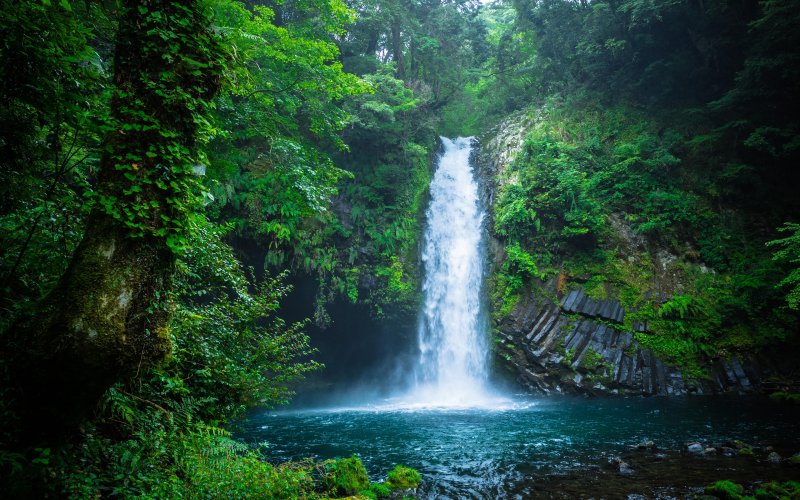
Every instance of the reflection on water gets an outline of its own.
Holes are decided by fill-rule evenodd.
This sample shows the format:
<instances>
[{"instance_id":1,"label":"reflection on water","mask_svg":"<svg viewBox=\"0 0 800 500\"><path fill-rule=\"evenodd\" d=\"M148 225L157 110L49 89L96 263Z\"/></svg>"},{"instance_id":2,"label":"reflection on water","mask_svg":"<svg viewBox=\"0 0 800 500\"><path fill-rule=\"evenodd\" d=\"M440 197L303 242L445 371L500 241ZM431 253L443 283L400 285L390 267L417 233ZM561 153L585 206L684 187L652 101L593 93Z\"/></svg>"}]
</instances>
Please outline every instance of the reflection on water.
<instances>
[{"instance_id":1,"label":"reflection on water","mask_svg":"<svg viewBox=\"0 0 800 500\"><path fill-rule=\"evenodd\" d=\"M374 481L395 464L400 463L419 469L425 480L423 496L468 497L503 497L548 475L595 467L610 455L621 453L645 439L654 440L661 449L682 449L687 440L713 444L733 439L800 450L800 412L796 406L782 404L763 398L700 398L603 399L551 398L509 404L500 409L474 409L397 408L376 406L256 413L243 423L239 438L252 442L268 442L270 459L276 462L313 456L322 459L359 454Z\"/></svg>"}]
</instances>

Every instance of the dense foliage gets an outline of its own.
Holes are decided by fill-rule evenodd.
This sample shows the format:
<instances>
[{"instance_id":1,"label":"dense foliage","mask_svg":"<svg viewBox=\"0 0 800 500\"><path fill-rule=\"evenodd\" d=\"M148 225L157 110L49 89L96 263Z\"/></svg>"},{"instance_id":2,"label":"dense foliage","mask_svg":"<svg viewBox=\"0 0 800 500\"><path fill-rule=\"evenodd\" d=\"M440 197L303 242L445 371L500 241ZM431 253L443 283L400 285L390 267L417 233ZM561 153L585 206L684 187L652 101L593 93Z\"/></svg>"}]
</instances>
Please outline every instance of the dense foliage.
<instances>
[{"instance_id":1,"label":"dense foliage","mask_svg":"<svg viewBox=\"0 0 800 500\"><path fill-rule=\"evenodd\" d=\"M633 322L648 324L648 333L636 333L638 341L700 377L704 359L766 349L797 341L797 243L794 239L800 206L791 186L797 182L797 95L791 84L799 56L794 32L784 25L800 19L800 10L786 2L696 3L621 1L591 2L550 1L514 3L517 19L504 38L504 64L513 69L499 76L497 82L508 95L536 93L520 120L526 124L523 148L499 179L500 187L495 206L495 231L505 244L505 263L495 278L494 297L501 315L510 311L526 285L554 279L560 288L582 286L593 296L619 298L628 311L625 328L633 332Z\"/></svg>"},{"instance_id":2,"label":"dense foliage","mask_svg":"<svg viewBox=\"0 0 800 500\"><path fill-rule=\"evenodd\" d=\"M126 18L117 9L91 3L3 2L2 58L3 190L2 308L2 435L0 439L0 487L21 496L264 497L330 496L340 491L325 485L338 462L268 465L262 452L232 440L224 427L253 406L271 407L288 401L291 383L321 366L312 361L303 322L289 326L276 315L288 287L276 268L294 263L320 274L330 288L336 272L348 278L354 302L357 298L359 268L339 265L342 227L331 207L340 180L353 174L334 166L332 157L347 149L338 131L355 122L360 103L343 99L368 92L399 117L417 107L414 96L389 75L363 78L343 71L334 39L354 17L341 1L257 6L224 0L206 2L201 13L173 3L125 6ZM54 290L82 238L91 210L105 213L124 227L129 238L164 238L177 259L176 272L167 267L169 288L146 305L148 315L168 310L170 355L161 365L144 365L111 387L83 425L58 436L22 435L17 404L27 396L15 390L20 371L7 363L20 344L10 329L40 312L39 298ZM113 42L150 25L147 34L163 42L128 48L143 58L152 52L197 79L216 75L222 66L225 79L190 88L170 70L153 65L141 74L119 75L130 53ZM405 153L398 169L410 164L419 172L407 186L399 186L398 205L408 223L415 223L427 174L428 152L410 142L414 134L400 138ZM244 269L226 240L231 233L258 239L273 270L256 275ZM386 283L414 298L393 245L381 255ZM214 34L193 30L172 10L212 19ZM367 495L387 497L390 487L363 485ZM390 239L414 247L407 235L393 229ZM152 100L163 99L163 105L150 115ZM386 292L380 303L397 301ZM147 94L148 105L132 97ZM151 189L165 194L149 198ZM175 129L160 125L179 122Z\"/></svg>"},{"instance_id":3,"label":"dense foliage","mask_svg":"<svg viewBox=\"0 0 800 500\"><path fill-rule=\"evenodd\" d=\"M800 9L794 1L551 0L471 1L350 0L204 1L102 2L0 0L0 423L0 487L19 495L189 497L307 497L355 494L377 498L420 485L417 471L398 465L383 483L370 483L358 457L271 466L268 451L239 444L226 429L253 406L273 407L289 400L294 382L319 367L303 329L309 321L287 324L278 314L293 277L310 274L318 283L316 301L301 308L320 326L332 323L326 306L338 300L367 306L376 318L410 321L421 293L418 246L438 135L481 135L499 123L522 129L520 151L495 179L492 230L500 245L492 284L495 315L504 316L532 288L551 297L579 285L592 297L617 297L627 309L625 330L646 323L637 340L698 377L709 359L765 350L796 352L800 280L798 72L800 68ZM123 319L141 335L164 341L152 364L141 349L126 350L136 373L111 367L115 381L79 427L55 436L24 435L18 405L24 402L17 352L56 349L62 338L46 343L10 334L17 326L42 316L43 300L67 280L90 236L118 230L125 242L152 242L160 253L141 313ZM125 293L106 298L99 286L82 301L101 308L130 301ZM94 268L82 281L118 281L115 273ZM59 377L58 370L45 362L25 368Z\"/></svg>"}]
</instances>

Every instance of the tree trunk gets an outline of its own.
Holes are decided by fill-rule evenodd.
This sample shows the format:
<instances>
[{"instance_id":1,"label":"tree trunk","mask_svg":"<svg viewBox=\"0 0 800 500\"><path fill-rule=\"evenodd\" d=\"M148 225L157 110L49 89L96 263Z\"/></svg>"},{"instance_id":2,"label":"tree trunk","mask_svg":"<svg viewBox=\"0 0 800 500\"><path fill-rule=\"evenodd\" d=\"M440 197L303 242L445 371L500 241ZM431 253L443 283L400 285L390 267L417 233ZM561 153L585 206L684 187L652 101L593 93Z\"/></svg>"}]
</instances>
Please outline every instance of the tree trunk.
<instances>
[{"instance_id":1,"label":"tree trunk","mask_svg":"<svg viewBox=\"0 0 800 500\"><path fill-rule=\"evenodd\" d=\"M405 65L402 42L400 20L396 15L393 19L391 27L393 60L396 62L396 75L398 79L403 80L405 79Z\"/></svg>"},{"instance_id":2,"label":"tree trunk","mask_svg":"<svg viewBox=\"0 0 800 500\"><path fill-rule=\"evenodd\" d=\"M43 302L34 318L14 326L12 333L13 358L12 375L17 386L20 413L27 429L51 429L50 436L59 435L78 424L111 385L163 359L171 351L167 328L171 317L170 293L175 262L174 243L180 241L197 187L192 175L198 146L199 126L208 101L219 90L220 53L216 36L210 32L199 0L123 0L115 50L114 69L115 92L111 104L111 121L105 141L98 184L97 203L87 223L85 235L59 283Z\"/></svg>"}]
</instances>

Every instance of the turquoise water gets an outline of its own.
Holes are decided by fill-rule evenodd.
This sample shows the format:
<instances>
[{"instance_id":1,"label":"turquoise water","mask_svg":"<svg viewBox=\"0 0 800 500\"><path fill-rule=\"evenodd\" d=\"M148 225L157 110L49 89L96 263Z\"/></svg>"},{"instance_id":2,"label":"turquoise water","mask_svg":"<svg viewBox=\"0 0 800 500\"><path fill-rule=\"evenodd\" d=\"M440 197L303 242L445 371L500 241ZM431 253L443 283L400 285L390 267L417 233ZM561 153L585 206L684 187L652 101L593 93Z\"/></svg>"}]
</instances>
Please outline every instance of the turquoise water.
<instances>
[{"instance_id":1,"label":"turquoise water","mask_svg":"<svg viewBox=\"0 0 800 500\"><path fill-rule=\"evenodd\" d=\"M781 404L765 398L704 397L700 398L601 399L547 398L518 403L499 410L475 409L410 410L363 407L281 411L255 413L243 424L239 437L250 442L267 442L269 460L280 461L310 457L324 459L358 454L364 462L372 480L379 480L394 464L401 463L418 469L425 478L422 497L473 498L524 497L537 482L551 475L574 472L593 467L645 440L653 440L661 450L682 450L688 441L716 444L735 439L783 450L800 450L800 412L796 406Z\"/></svg>"}]
</instances>

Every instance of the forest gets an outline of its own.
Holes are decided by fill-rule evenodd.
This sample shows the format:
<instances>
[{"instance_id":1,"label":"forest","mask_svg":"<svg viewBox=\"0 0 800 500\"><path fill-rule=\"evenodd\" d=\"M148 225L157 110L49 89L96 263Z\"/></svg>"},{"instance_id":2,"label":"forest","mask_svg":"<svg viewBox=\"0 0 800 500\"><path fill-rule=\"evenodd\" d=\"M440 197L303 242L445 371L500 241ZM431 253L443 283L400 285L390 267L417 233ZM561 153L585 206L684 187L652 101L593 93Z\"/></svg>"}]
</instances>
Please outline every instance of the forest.
<instances>
[{"instance_id":1,"label":"forest","mask_svg":"<svg viewBox=\"0 0 800 500\"><path fill-rule=\"evenodd\" d=\"M300 498L505 497L513 494L425 490L425 466L398 460L378 473L353 450L284 461L269 447L238 438L238 429L254 412L279 408L331 370L321 338L356 311L371 325L415 324L425 299L423 245L434 171L445 137L473 136L478 148L514 135L476 175L486 210L488 359L494 370L512 378L532 361L510 331L532 302L562 305L571 291L625 307L624 319L603 322L676 371L688 387L715 380L714 367L737 359L748 374L760 366L756 391L795 406L800 399L800 95L800 2L780 0L0 0L0 487L8 498ZM575 363L568 374L610 386L608 361L599 352L578 355L564 344L559 355ZM795 454L788 475L751 493L758 498L796 498L800 493ZM741 485L717 483L707 494L743 499ZM336 341L357 345L367 333L343 331ZM383 363L382 355L364 353L363 366ZM292 289L312 283L309 298L300 298ZM393 343L415 342L399 334Z\"/></svg>"}]
</instances>

